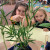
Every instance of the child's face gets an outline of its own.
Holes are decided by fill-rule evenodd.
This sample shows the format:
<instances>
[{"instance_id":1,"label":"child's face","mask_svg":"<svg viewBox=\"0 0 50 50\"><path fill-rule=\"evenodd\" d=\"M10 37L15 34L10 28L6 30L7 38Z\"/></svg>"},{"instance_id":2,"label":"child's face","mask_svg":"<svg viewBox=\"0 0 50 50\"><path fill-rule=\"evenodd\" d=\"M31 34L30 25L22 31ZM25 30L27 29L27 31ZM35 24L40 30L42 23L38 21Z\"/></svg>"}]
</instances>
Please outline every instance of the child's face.
<instances>
[{"instance_id":1,"label":"child's face","mask_svg":"<svg viewBox=\"0 0 50 50\"><path fill-rule=\"evenodd\" d=\"M37 11L35 15L35 20L39 22L40 23L42 23L45 18L45 13L44 15L43 11Z\"/></svg>"},{"instance_id":2,"label":"child's face","mask_svg":"<svg viewBox=\"0 0 50 50\"><path fill-rule=\"evenodd\" d=\"M23 6L19 6L17 10L16 11L17 16L18 15L25 16L25 7Z\"/></svg>"}]
</instances>

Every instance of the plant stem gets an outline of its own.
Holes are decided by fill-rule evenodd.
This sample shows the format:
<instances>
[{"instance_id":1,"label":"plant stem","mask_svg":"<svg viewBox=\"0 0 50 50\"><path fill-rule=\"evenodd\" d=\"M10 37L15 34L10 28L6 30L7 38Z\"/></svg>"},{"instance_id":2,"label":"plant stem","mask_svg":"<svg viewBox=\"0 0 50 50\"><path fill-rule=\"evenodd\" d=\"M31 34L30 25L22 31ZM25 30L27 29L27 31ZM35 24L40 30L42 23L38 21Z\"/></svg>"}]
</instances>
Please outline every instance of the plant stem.
<instances>
[{"instance_id":1,"label":"plant stem","mask_svg":"<svg viewBox=\"0 0 50 50\"><path fill-rule=\"evenodd\" d=\"M4 35L3 36L3 40L6 50L7 50L7 47L5 42Z\"/></svg>"}]
</instances>

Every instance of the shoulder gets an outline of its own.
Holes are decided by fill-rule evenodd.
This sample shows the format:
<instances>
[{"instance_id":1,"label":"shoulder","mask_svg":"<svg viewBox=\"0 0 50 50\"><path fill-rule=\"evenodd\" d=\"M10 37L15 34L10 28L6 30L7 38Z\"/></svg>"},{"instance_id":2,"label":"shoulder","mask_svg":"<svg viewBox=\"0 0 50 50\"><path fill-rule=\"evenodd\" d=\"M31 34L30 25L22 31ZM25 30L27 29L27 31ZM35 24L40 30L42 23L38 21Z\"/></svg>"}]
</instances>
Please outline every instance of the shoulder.
<instances>
[{"instance_id":1,"label":"shoulder","mask_svg":"<svg viewBox=\"0 0 50 50\"><path fill-rule=\"evenodd\" d=\"M50 23L49 21L45 20L44 23Z\"/></svg>"}]
</instances>

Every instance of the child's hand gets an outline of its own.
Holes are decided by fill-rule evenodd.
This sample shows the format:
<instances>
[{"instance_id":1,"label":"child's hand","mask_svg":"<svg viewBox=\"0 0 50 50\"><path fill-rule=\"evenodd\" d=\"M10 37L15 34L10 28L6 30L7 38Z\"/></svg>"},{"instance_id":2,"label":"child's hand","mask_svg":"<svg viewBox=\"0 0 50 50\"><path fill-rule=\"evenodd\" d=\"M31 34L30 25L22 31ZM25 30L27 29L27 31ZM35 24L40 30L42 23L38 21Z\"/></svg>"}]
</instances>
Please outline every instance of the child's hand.
<instances>
[{"instance_id":1,"label":"child's hand","mask_svg":"<svg viewBox=\"0 0 50 50\"><path fill-rule=\"evenodd\" d=\"M35 24L35 21L33 17L32 19L32 21L31 25Z\"/></svg>"},{"instance_id":2,"label":"child's hand","mask_svg":"<svg viewBox=\"0 0 50 50\"><path fill-rule=\"evenodd\" d=\"M48 32L49 30L47 28L43 28L44 31Z\"/></svg>"},{"instance_id":3,"label":"child's hand","mask_svg":"<svg viewBox=\"0 0 50 50\"><path fill-rule=\"evenodd\" d=\"M11 20L15 21L19 21L18 18L19 20L19 15L15 15L11 17L13 18Z\"/></svg>"},{"instance_id":4,"label":"child's hand","mask_svg":"<svg viewBox=\"0 0 50 50\"><path fill-rule=\"evenodd\" d=\"M27 26L27 22L26 18L23 18L22 22L22 26L26 27Z\"/></svg>"},{"instance_id":5,"label":"child's hand","mask_svg":"<svg viewBox=\"0 0 50 50\"><path fill-rule=\"evenodd\" d=\"M14 21L19 22L23 19L23 17L19 15L14 15L13 18Z\"/></svg>"},{"instance_id":6,"label":"child's hand","mask_svg":"<svg viewBox=\"0 0 50 50\"><path fill-rule=\"evenodd\" d=\"M21 19L25 18L25 16L20 16Z\"/></svg>"}]
</instances>

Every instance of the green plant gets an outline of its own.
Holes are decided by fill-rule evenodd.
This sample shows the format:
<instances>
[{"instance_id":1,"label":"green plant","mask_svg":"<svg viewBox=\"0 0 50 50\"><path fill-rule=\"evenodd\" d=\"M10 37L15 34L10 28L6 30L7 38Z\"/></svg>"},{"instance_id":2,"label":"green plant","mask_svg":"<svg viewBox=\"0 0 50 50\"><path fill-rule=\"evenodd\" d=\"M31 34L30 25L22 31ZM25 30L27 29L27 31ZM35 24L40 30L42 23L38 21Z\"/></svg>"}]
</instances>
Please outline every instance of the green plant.
<instances>
[{"instance_id":1,"label":"green plant","mask_svg":"<svg viewBox=\"0 0 50 50\"><path fill-rule=\"evenodd\" d=\"M5 19L5 24L7 24L8 28L5 25L2 25L2 22L0 23L0 26L1 26L1 32L3 36L4 44L5 44L6 50L7 50L7 48L5 42L4 36L5 34L8 34L9 36L5 38L10 38L8 41L14 41L14 42L19 42L20 43L20 46L18 46L20 48L20 47L23 48L23 43L25 48L28 45L29 42L32 42L33 43L34 40L31 40L31 38L30 38L32 34L29 33L33 28L29 29L30 28L30 24L28 23L28 26L27 27L25 27L24 26L22 28L21 23L19 29L15 29L15 26L13 24L11 26L8 26L8 22L6 18L7 15L9 15L13 11L9 12L6 16L4 11L3 8L0 10L1 11L1 15L2 15L1 21L4 19ZM7 3L4 3L1 5L0 6L2 6ZM27 15L26 15L27 22L28 22L28 18L27 18ZM33 5L31 4L32 5L32 9L31 10L32 11L33 8ZM4 29L7 29L7 31L4 31ZM13 40L14 36L16 40ZM21 39L21 38L23 38ZM30 6L30 5L29 5ZM31 12L32 13L32 12ZM26 13L25 13L26 14Z\"/></svg>"},{"instance_id":2,"label":"green plant","mask_svg":"<svg viewBox=\"0 0 50 50\"><path fill-rule=\"evenodd\" d=\"M6 3L2 3L0 6L1 7L2 7L0 10L0 14L1 12L0 17L0 29L3 37L3 41L6 49L7 50L7 47L5 41L4 34L5 36L4 31L5 25L7 25L8 25L8 22L6 18L12 11L5 15L5 13L3 9L3 5L7 4L9 2L7 1ZM4 18L5 22L5 24L4 26L2 23Z\"/></svg>"},{"instance_id":3,"label":"green plant","mask_svg":"<svg viewBox=\"0 0 50 50\"><path fill-rule=\"evenodd\" d=\"M26 14L26 12L25 15L26 15L26 19L28 24L27 27L25 27L24 26L23 27L21 26L21 22L20 22L20 27L19 28L15 28L15 25L13 24L9 26L8 24L8 21L7 21L6 16L8 16L12 11L8 13L7 15L5 15L5 13L4 11L3 8L0 10L1 11L1 16L3 17L1 18L0 25L1 26L0 29L1 29L1 33L2 33L3 39L4 40L4 44L5 44L6 50L7 50L6 44L5 44L5 39L4 39L4 36L5 34L8 34L8 36L6 38L11 38L8 40L7 41L13 41L16 42L16 43L19 42L21 44L18 46L18 50L21 47L21 48L26 49L24 47L26 47L30 41L31 42L34 43L34 40L31 39L31 36L32 34L30 32L38 23L35 24L35 23L33 27L31 27L31 19L32 19L40 7L38 9L37 8L35 14L31 16L31 17L28 15L30 20L30 24L29 25L28 19ZM30 0L29 0L29 9L32 15L32 12L34 12L33 10L33 0L31 0L31 6L30 6ZM5 22L7 22L5 23L8 27L5 26L5 25L2 25L2 20L5 19ZM0 7L7 3L4 3L2 5L0 5ZM47 24L46 26L48 27L48 26L50 26L50 25ZM38 0L36 0L35 4ZM44 26L44 24L41 25L39 25L42 26L42 25ZM6 29L7 31L3 30ZM13 40L13 38L16 38ZM32 8L30 9L30 7ZM30 27L31 27L31 28ZM30 28L30 29L29 28ZM24 45L23 45L24 44ZM24 47L23 46L24 46Z\"/></svg>"}]
</instances>

